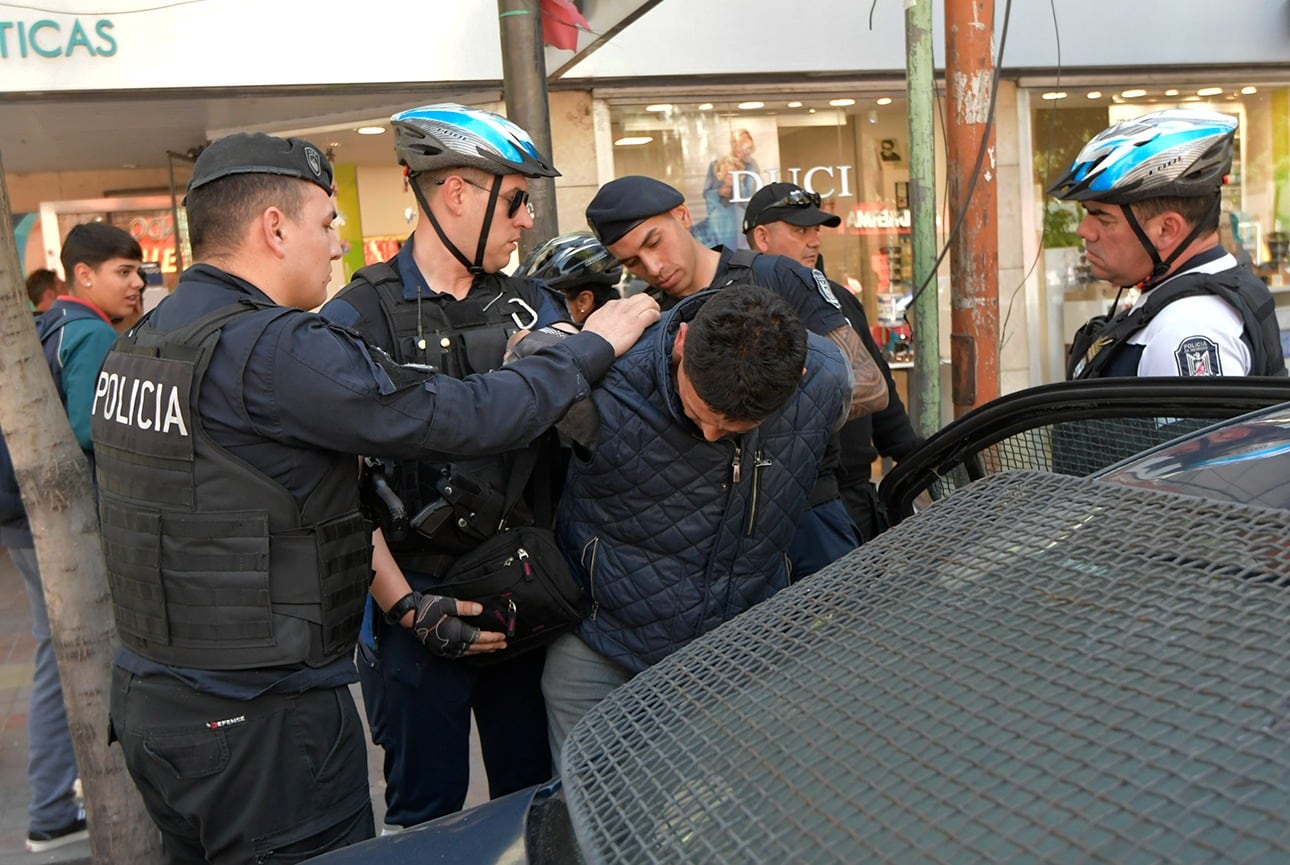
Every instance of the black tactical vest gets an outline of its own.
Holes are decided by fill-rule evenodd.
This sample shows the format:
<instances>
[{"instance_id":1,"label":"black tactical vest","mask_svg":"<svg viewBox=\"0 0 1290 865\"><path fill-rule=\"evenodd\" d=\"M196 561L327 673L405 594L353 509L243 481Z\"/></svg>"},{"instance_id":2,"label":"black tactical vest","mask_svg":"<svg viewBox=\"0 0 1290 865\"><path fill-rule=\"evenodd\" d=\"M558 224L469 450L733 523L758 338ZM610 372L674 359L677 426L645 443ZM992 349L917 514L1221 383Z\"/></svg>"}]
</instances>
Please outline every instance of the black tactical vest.
<instances>
[{"instance_id":1,"label":"black tactical vest","mask_svg":"<svg viewBox=\"0 0 1290 865\"><path fill-rule=\"evenodd\" d=\"M1287 375L1275 312L1275 303L1267 289L1251 274L1234 267L1216 274L1192 273L1183 274L1150 291L1146 303L1131 312L1122 312L1108 320L1106 316L1096 316L1080 328L1074 337L1067 365L1067 378L1072 380L1096 378L1105 375L1116 357L1129 345L1128 338L1144 328L1170 303L1184 297L1200 295L1217 295L1240 313L1244 327L1241 339L1251 351L1250 375L1269 376Z\"/></svg>"},{"instance_id":2,"label":"black tactical vest","mask_svg":"<svg viewBox=\"0 0 1290 865\"><path fill-rule=\"evenodd\" d=\"M196 409L203 380L223 325L236 316L257 315L260 330L293 309L242 301L222 308L182 328L162 332L143 323L117 341L100 371L92 413L103 542L116 623L124 645L155 663L206 670L235 670L294 665L322 666L353 651L370 578L370 527L358 511L354 459L340 455L301 508L283 486L225 451L207 435Z\"/></svg>"},{"instance_id":3,"label":"black tactical vest","mask_svg":"<svg viewBox=\"0 0 1290 865\"><path fill-rule=\"evenodd\" d=\"M426 364L456 379L501 368L508 338L522 328L534 326L540 312L519 292L517 282L501 275L478 275L464 301L445 294L408 299L396 268L390 261L362 267L338 297L353 306L367 320L383 316L391 337L392 357L399 363ZM440 571L447 556L454 556L475 548L480 538L457 528L455 516L431 537L392 526L390 510L374 502L370 512L383 529L385 540L404 568L429 573ZM379 471L410 519L441 498L439 487L450 467L445 464L421 460L383 461L379 468L368 467L364 482L370 490L372 471ZM495 458L456 461L450 469L460 488L478 487L481 500L500 503L505 481L503 461Z\"/></svg>"},{"instance_id":4,"label":"black tactical vest","mask_svg":"<svg viewBox=\"0 0 1290 865\"><path fill-rule=\"evenodd\" d=\"M362 300L349 297L365 283L375 288L380 301L380 307L394 340L392 355L397 362L427 364L457 379L472 373L488 372L501 367L507 339L521 328L530 328L536 323L539 312L503 277L488 275L479 277L466 299L460 300L448 295L408 299L396 269L388 261L361 268L341 296L355 306Z\"/></svg>"}]
</instances>

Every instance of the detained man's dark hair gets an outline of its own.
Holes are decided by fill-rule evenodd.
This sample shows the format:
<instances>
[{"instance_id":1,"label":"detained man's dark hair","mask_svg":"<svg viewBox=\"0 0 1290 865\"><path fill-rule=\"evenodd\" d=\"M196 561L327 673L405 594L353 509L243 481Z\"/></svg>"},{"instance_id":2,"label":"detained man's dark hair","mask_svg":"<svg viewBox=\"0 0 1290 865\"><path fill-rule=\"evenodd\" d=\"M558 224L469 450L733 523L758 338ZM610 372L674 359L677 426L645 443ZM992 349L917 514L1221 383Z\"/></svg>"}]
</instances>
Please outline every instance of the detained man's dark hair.
<instances>
[{"instance_id":1,"label":"detained man's dark hair","mask_svg":"<svg viewBox=\"0 0 1290 865\"><path fill-rule=\"evenodd\" d=\"M123 230L104 222L91 222L76 225L68 233L63 243L60 256L66 278L69 282L73 279L75 266L81 262L95 269L108 260L119 258L142 261L143 256L140 244L129 234Z\"/></svg>"},{"instance_id":2,"label":"detained man's dark hair","mask_svg":"<svg viewBox=\"0 0 1290 865\"><path fill-rule=\"evenodd\" d=\"M769 290L746 283L734 283L708 300L689 324L684 341L682 364L696 395L715 411L732 421L760 422L784 405L800 384L806 357L807 339L805 327L788 302Z\"/></svg>"}]
</instances>

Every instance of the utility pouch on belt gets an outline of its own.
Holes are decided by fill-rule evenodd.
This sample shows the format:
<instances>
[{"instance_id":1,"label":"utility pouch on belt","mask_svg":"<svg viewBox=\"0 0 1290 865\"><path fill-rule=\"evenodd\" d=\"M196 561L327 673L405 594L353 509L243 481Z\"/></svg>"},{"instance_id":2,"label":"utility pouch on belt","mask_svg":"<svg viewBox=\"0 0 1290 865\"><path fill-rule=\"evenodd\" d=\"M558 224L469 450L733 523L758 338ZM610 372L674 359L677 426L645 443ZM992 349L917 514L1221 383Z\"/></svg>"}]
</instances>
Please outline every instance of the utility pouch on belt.
<instances>
[{"instance_id":1,"label":"utility pouch on belt","mask_svg":"<svg viewBox=\"0 0 1290 865\"><path fill-rule=\"evenodd\" d=\"M444 574L443 581L432 588L435 593L483 604L483 615L463 619L482 629L507 633L507 649L464 658L460 662L485 667L542 646L577 625L586 615L589 607L583 589L570 570L549 528L504 525L534 469L540 447L535 444L518 456L511 470L501 516L502 528L455 561Z\"/></svg>"}]
</instances>

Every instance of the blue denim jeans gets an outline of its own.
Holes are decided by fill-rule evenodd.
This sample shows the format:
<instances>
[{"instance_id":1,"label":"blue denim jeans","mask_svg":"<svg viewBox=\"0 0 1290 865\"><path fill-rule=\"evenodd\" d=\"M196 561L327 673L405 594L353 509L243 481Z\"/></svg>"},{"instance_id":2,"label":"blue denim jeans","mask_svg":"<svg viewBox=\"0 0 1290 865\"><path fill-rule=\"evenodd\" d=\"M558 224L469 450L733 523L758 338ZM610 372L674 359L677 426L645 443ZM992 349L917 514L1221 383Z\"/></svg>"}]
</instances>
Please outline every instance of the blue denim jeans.
<instances>
[{"instance_id":1,"label":"blue denim jeans","mask_svg":"<svg viewBox=\"0 0 1290 865\"><path fill-rule=\"evenodd\" d=\"M632 678L632 674L590 647L573 633L561 636L548 646L542 681L542 689L546 701L548 736L552 757L552 764L558 775L561 768L560 755L565 739L578 720L612 691Z\"/></svg>"},{"instance_id":2,"label":"blue denim jeans","mask_svg":"<svg viewBox=\"0 0 1290 865\"><path fill-rule=\"evenodd\" d=\"M792 567L792 582L797 581L811 575L855 549L860 545L857 529L842 500L835 498L807 510L800 522L790 545L788 553Z\"/></svg>"},{"instance_id":3,"label":"blue denim jeans","mask_svg":"<svg viewBox=\"0 0 1290 865\"><path fill-rule=\"evenodd\" d=\"M29 832L50 831L65 827L78 818L78 807L74 799L73 786L77 771L53 646L49 621L35 551L31 548L8 548L9 555L23 577L31 611L33 635L36 643L33 685L28 714L28 782L30 789Z\"/></svg>"}]
</instances>

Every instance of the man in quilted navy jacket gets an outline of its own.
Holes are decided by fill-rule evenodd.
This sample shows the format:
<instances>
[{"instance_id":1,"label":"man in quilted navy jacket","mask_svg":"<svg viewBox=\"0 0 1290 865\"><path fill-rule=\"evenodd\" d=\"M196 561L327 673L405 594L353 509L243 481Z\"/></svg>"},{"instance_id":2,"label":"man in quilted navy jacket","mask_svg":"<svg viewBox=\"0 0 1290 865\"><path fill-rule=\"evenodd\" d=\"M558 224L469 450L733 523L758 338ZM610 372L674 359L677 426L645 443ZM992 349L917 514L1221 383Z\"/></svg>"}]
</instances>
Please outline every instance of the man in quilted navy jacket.
<instances>
[{"instance_id":1,"label":"man in quilted navy jacket","mask_svg":"<svg viewBox=\"0 0 1290 865\"><path fill-rule=\"evenodd\" d=\"M577 444L557 516L557 536L565 555L591 595L592 611L576 632L562 636L549 647L543 680L552 750L556 757L572 724L612 689L663 657L790 584L787 551L830 436L848 417L852 379L842 353L827 339L808 332L786 301L765 289L745 284L737 291L704 292L683 299L619 359L591 396L600 421L592 441Z\"/></svg>"}]
</instances>

